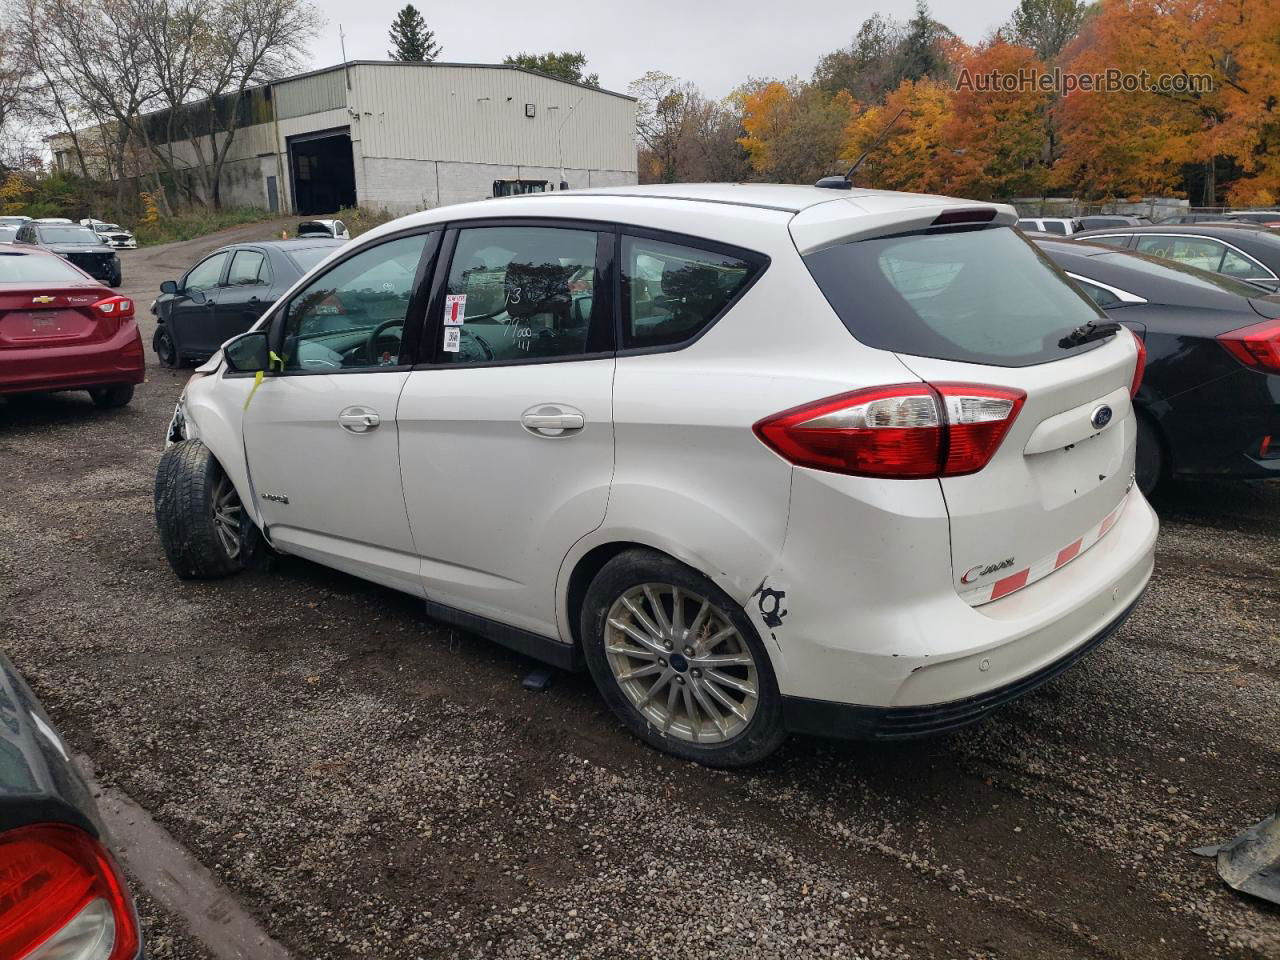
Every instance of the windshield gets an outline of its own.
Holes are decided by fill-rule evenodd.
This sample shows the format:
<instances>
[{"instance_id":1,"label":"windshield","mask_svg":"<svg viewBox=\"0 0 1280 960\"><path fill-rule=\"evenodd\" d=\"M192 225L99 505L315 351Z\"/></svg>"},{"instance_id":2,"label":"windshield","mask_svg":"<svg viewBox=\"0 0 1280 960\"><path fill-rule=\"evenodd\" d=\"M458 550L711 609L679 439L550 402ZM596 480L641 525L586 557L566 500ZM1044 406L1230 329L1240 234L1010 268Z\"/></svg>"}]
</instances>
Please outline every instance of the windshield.
<instances>
[{"instance_id":1,"label":"windshield","mask_svg":"<svg viewBox=\"0 0 1280 960\"><path fill-rule=\"evenodd\" d=\"M1073 329L1105 317L1028 239L1009 227L935 233L916 233L844 243L806 256L805 263L835 311L858 340L872 347L912 355L1004 366L1021 366L1056 360L1095 344L1061 347L1058 342Z\"/></svg>"},{"instance_id":2,"label":"windshield","mask_svg":"<svg viewBox=\"0 0 1280 960\"><path fill-rule=\"evenodd\" d=\"M0 253L0 283L25 283L29 284L50 283L89 283L86 277L62 258L47 254Z\"/></svg>"},{"instance_id":3,"label":"windshield","mask_svg":"<svg viewBox=\"0 0 1280 960\"><path fill-rule=\"evenodd\" d=\"M121 232L122 228L116 224L97 224L93 226L94 230L100 233L115 232Z\"/></svg>"},{"instance_id":4,"label":"windshield","mask_svg":"<svg viewBox=\"0 0 1280 960\"><path fill-rule=\"evenodd\" d=\"M39 237L43 243L88 243L99 244L102 242L94 232L85 227L69 225L68 226L46 225L38 228Z\"/></svg>"},{"instance_id":5,"label":"windshield","mask_svg":"<svg viewBox=\"0 0 1280 960\"><path fill-rule=\"evenodd\" d=\"M305 273L318 264L334 250L334 246L318 246L289 250L288 255L301 269Z\"/></svg>"}]
</instances>

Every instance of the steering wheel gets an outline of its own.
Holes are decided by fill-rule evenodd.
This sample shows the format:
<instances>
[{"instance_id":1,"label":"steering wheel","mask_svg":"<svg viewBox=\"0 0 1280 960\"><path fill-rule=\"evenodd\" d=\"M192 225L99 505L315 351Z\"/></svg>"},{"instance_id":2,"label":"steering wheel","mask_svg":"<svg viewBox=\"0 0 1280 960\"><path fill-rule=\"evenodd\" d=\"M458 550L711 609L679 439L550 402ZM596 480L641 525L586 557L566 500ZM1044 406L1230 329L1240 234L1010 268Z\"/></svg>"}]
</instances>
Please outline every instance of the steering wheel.
<instances>
[{"instance_id":1,"label":"steering wheel","mask_svg":"<svg viewBox=\"0 0 1280 960\"><path fill-rule=\"evenodd\" d=\"M376 359L376 343L382 333L386 330L393 327L403 327L405 322L404 319L392 319L383 322L376 326L371 332L368 338L365 351L371 363Z\"/></svg>"}]
</instances>

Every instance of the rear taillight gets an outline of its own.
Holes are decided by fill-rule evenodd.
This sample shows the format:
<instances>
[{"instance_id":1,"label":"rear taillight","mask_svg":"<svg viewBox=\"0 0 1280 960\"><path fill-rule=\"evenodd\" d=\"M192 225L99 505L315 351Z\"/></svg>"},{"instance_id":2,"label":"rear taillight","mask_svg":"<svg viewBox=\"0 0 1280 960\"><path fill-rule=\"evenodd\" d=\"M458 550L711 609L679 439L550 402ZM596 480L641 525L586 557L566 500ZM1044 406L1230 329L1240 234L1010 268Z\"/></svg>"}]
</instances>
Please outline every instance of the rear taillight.
<instances>
[{"instance_id":1,"label":"rear taillight","mask_svg":"<svg viewBox=\"0 0 1280 960\"><path fill-rule=\"evenodd\" d=\"M129 298L117 295L98 300L92 305L92 309L101 315L118 318L129 318L134 316L135 310L134 302Z\"/></svg>"},{"instance_id":2,"label":"rear taillight","mask_svg":"<svg viewBox=\"0 0 1280 960\"><path fill-rule=\"evenodd\" d=\"M1280 373L1280 320L1269 320L1219 335L1217 339L1233 356L1246 366L1268 373Z\"/></svg>"},{"instance_id":3,"label":"rear taillight","mask_svg":"<svg viewBox=\"0 0 1280 960\"><path fill-rule=\"evenodd\" d=\"M1137 349L1137 354L1133 379L1131 385L1131 397L1135 399L1143 379L1147 358L1147 352L1143 338L1130 329Z\"/></svg>"},{"instance_id":4,"label":"rear taillight","mask_svg":"<svg viewBox=\"0 0 1280 960\"><path fill-rule=\"evenodd\" d=\"M761 420L753 427L759 439L792 464L843 474L889 478L927 478L970 474L983 469L995 453L1026 399L1023 391L999 387L960 383L915 383L863 389L807 404Z\"/></svg>"},{"instance_id":5,"label":"rear taillight","mask_svg":"<svg viewBox=\"0 0 1280 960\"><path fill-rule=\"evenodd\" d=\"M62 824L38 824L0 833L0 957L24 960L132 960L139 952L139 931L133 903L110 856L92 836L78 828Z\"/></svg>"}]
</instances>

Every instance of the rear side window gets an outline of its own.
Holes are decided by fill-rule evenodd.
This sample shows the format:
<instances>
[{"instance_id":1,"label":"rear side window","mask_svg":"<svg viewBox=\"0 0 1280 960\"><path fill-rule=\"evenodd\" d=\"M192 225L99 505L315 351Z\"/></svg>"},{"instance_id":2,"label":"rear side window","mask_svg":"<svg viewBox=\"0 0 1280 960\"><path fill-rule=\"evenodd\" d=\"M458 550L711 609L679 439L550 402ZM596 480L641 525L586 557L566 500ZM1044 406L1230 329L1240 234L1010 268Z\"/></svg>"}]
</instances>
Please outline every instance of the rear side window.
<instances>
[{"instance_id":1,"label":"rear side window","mask_svg":"<svg viewBox=\"0 0 1280 960\"><path fill-rule=\"evenodd\" d=\"M1104 309L1117 306L1123 303L1120 297L1103 287L1077 277L1076 282L1097 305Z\"/></svg>"},{"instance_id":2,"label":"rear side window","mask_svg":"<svg viewBox=\"0 0 1280 960\"><path fill-rule=\"evenodd\" d=\"M868 346L905 354L1003 366L1022 366L1045 362L1096 347L1097 342L1065 348L1058 343L1071 329L1100 319L1101 313L1034 245L1011 228L1001 227L933 234L921 233L854 241L806 255L805 262L822 291L853 336Z\"/></svg>"},{"instance_id":3,"label":"rear side window","mask_svg":"<svg viewBox=\"0 0 1280 960\"><path fill-rule=\"evenodd\" d=\"M709 327L757 274L763 265L732 254L715 252L708 249L625 235L622 239L622 262L624 298L623 349L668 347L689 341Z\"/></svg>"},{"instance_id":4,"label":"rear side window","mask_svg":"<svg viewBox=\"0 0 1280 960\"><path fill-rule=\"evenodd\" d=\"M235 252L228 275L228 284L233 286L266 284L270 283L270 271L263 253L251 250L240 250Z\"/></svg>"},{"instance_id":5,"label":"rear side window","mask_svg":"<svg viewBox=\"0 0 1280 960\"><path fill-rule=\"evenodd\" d=\"M1067 232L1065 224L1060 222L1050 220L1045 222L1045 232L1061 235L1066 235Z\"/></svg>"},{"instance_id":6,"label":"rear side window","mask_svg":"<svg viewBox=\"0 0 1280 960\"><path fill-rule=\"evenodd\" d=\"M1219 270L1222 274L1232 277L1245 279L1252 278L1266 278L1271 272L1256 263L1248 259L1235 251L1228 248L1225 252Z\"/></svg>"}]
</instances>

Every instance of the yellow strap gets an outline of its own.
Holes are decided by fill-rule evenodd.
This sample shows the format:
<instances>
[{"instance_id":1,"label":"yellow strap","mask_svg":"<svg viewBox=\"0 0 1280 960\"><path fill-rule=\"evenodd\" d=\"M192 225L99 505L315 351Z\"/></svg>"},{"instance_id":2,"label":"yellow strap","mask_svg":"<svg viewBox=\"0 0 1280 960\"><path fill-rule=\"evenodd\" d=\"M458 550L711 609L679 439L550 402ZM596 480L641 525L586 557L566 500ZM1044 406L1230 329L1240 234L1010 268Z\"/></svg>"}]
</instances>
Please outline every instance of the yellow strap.
<instances>
[{"instance_id":1,"label":"yellow strap","mask_svg":"<svg viewBox=\"0 0 1280 960\"><path fill-rule=\"evenodd\" d=\"M269 351L269 368L274 371L283 371L284 367L284 359L278 355L273 351Z\"/></svg>"},{"instance_id":2,"label":"yellow strap","mask_svg":"<svg viewBox=\"0 0 1280 960\"><path fill-rule=\"evenodd\" d=\"M256 392L263 382L264 378L264 371L260 370L255 373L254 385L246 399L243 410L247 411L252 400Z\"/></svg>"}]
</instances>

